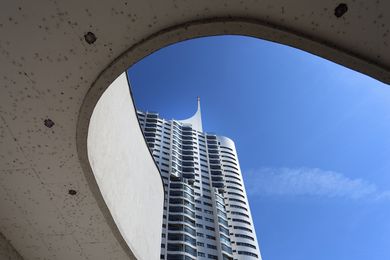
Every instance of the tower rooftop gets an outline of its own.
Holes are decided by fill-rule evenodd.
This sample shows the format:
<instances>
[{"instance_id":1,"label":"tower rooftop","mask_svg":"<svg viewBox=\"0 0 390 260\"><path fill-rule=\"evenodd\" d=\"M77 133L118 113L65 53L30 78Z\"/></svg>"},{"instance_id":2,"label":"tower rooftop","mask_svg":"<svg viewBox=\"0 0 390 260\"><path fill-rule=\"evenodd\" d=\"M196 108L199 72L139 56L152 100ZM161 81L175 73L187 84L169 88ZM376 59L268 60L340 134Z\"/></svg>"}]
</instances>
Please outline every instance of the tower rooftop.
<instances>
[{"instance_id":1,"label":"tower rooftop","mask_svg":"<svg viewBox=\"0 0 390 260\"><path fill-rule=\"evenodd\" d=\"M181 120L177 120L180 122L184 124L191 124L193 129L198 131L203 132L202 123L201 111L200 102L200 98L198 95L197 100L197 110L193 116L187 119Z\"/></svg>"}]
</instances>

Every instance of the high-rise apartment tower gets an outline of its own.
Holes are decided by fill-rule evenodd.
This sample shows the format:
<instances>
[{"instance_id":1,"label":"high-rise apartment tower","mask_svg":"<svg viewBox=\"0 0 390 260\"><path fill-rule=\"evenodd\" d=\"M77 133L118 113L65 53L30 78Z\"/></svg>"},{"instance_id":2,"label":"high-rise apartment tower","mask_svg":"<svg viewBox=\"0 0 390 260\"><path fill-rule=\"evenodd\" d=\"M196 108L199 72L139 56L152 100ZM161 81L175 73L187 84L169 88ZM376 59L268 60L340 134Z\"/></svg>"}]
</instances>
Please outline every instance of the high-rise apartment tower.
<instances>
[{"instance_id":1,"label":"high-rise apartment tower","mask_svg":"<svg viewBox=\"0 0 390 260\"><path fill-rule=\"evenodd\" d=\"M198 97L198 108L196 112L191 118L184 120L165 120L156 113L137 111L140 124L147 142L162 176L165 190L165 195L161 249L161 259L175 260L210 259L261 259L259 248L235 147L234 142L229 138L203 132L202 126L200 102Z\"/></svg>"}]
</instances>

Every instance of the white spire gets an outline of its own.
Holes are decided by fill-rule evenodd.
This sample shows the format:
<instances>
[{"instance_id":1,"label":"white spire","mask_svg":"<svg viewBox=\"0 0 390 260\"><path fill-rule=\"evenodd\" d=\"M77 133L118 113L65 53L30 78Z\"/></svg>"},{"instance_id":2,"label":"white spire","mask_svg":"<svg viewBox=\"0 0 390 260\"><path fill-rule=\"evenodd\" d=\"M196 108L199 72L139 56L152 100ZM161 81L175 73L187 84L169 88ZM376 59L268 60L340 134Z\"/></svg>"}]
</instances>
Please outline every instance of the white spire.
<instances>
[{"instance_id":1,"label":"white spire","mask_svg":"<svg viewBox=\"0 0 390 260\"><path fill-rule=\"evenodd\" d=\"M198 95L197 100L197 110L195 114L191 117L187 119L183 120L177 120L180 122L184 124L191 124L193 129L198 131L203 132L202 125L201 111L200 102L200 98Z\"/></svg>"}]
</instances>

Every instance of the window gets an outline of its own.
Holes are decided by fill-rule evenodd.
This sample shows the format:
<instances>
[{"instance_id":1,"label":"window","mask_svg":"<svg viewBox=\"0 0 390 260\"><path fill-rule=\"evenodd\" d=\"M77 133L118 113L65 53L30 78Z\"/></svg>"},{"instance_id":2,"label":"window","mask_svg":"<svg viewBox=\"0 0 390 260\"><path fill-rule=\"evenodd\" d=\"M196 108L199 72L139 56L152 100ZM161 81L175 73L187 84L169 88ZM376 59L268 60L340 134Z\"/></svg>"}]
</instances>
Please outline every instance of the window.
<instances>
[{"instance_id":1,"label":"window","mask_svg":"<svg viewBox=\"0 0 390 260\"><path fill-rule=\"evenodd\" d=\"M245 255L252 256L257 258L258 257L257 254L255 254L250 252L244 251L238 251L238 254L241 255Z\"/></svg>"},{"instance_id":2,"label":"window","mask_svg":"<svg viewBox=\"0 0 390 260\"><path fill-rule=\"evenodd\" d=\"M213 223L214 223L214 220L210 218L205 217L205 219L204 217L205 221L207 221Z\"/></svg>"},{"instance_id":3,"label":"window","mask_svg":"<svg viewBox=\"0 0 390 260\"><path fill-rule=\"evenodd\" d=\"M215 237L210 235L206 235L206 239L207 238L211 240L216 240L216 238Z\"/></svg>"},{"instance_id":4,"label":"window","mask_svg":"<svg viewBox=\"0 0 390 260\"><path fill-rule=\"evenodd\" d=\"M234 229L237 229L247 231L251 233L252 233L252 230L251 229L239 226L234 226Z\"/></svg>"},{"instance_id":5,"label":"window","mask_svg":"<svg viewBox=\"0 0 390 260\"><path fill-rule=\"evenodd\" d=\"M232 215L237 215L244 216L248 218L250 217L246 214L240 212L232 211L231 212Z\"/></svg>"},{"instance_id":6,"label":"window","mask_svg":"<svg viewBox=\"0 0 390 260\"><path fill-rule=\"evenodd\" d=\"M215 228L207 226L204 227L208 230L215 231Z\"/></svg>"},{"instance_id":7,"label":"window","mask_svg":"<svg viewBox=\"0 0 390 260\"><path fill-rule=\"evenodd\" d=\"M234 192L227 192L227 194L232 195L238 196L245 199L245 197L241 194Z\"/></svg>"},{"instance_id":8,"label":"window","mask_svg":"<svg viewBox=\"0 0 390 260\"><path fill-rule=\"evenodd\" d=\"M248 221L240 219L233 218L232 220L235 222L239 222L244 223L250 225L252 224Z\"/></svg>"},{"instance_id":9,"label":"window","mask_svg":"<svg viewBox=\"0 0 390 260\"><path fill-rule=\"evenodd\" d=\"M255 249L256 249L256 246L253 245L248 243L239 242L235 243L238 245L236 246L242 246L249 247Z\"/></svg>"},{"instance_id":10,"label":"window","mask_svg":"<svg viewBox=\"0 0 390 260\"><path fill-rule=\"evenodd\" d=\"M233 153L222 150L220 151L224 154L228 154L234 157L235 155Z\"/></svg>"},{"instance_id":11,"label":"window","mask_svg":"<svg viewBox=\"0 0 390 260\"><path fill-rule=\"evenodd\" d=\"M229 230L228 229L223 227L224 226L219 225L219 228L220 232L228 236L229 236Z\"/></svg>"},{"instance_id":12,"label":"window","mask_svg":"<svg viewBox=\"0 0 390 260\"><path fill-rule=\"evenodd\" d=\"M235 234L235 237L238 237L248 239L254 241L254 237L253 239L251 236L240 234Z\"/></svg>"},{"instance_id":13,"label":"window","mask_svg":"<svg viewBox=\"0 0 390 260\"><path fill-rule=\"evenodd\" d=\"M247 204L243 201L238 199L233 198L229 198L229 201L233 201L238 202L245 205Z\"/></svg>"},{"instance_id":14,"label":"window","mask_svg":"<svg viewBox=\"0 0 390 260\"><path fill-rule=\"evenodd\" d=\"M207 163L207 160L206 160L202 158L200 158L201 161ZM207 167L207 166L206 165L206 167Z\"/></svg>"},{"instance_id":15,"label":"window","mask_svg":"<svg viewBox=\"0 0 390 260\"><path fill-rule=\"evenodd\" d=\"M219 216L218 215L218 219L219 223L224 224L222 225L228 226L228 222Z\"/></svg>"},{"instance_id":16,"label":"window","mask_svg":"<svg viewBox=\"0 0 390 260\"><path fill-rule=\"evenodd\" d=\"M242 185L239 183L234 181L226 180L226 183L231 183L237 185L241 187Z\"/></svg>"},{"instance_id":17,"label":"window","mask_svg":"<svg viewBox=\"0 0 390 260\"><path fill-rule=\"evenodd\" d=\"M234 208L238 208L243 210L248 211L247 208L240 206L236 205L232 205L231 203L230 207Z\"/></svg>"},{"instance_id":18,"label":"window","mask_svg":"<svg viewBox=\"0 0 390 260\"><path fill-rule=\"evenodd\" d=\"M211 200L211 197L207 195L203 195L203 197L209 200Z\"/></svg>"},{"instance_id":19,"label":"window","mask_svg":"<svg viewBox=\"0 0 390 260\"><path fill-rule=\"evenodd\" d=\"M241 181L240 178L236 177L237 176L227 175L226 173L225 177L237 180L237 181Z\"/></svg>"},{"instance_id":20,"label":"window","mask_svg":"<svg viewBox=\"0 0 390 260\"><path fill-rule=\"evenodd\" d=\"M212 204L205 202L202 203L207 206L212 207Z\"/></svg>"},{"instance_id":21,"label":"window","mask_svg":"<svg viewBox=\"0 0 390 260\"><path fill-rule=\"evenodd\" d=\"M208 254L208 258L211 259L218 259L218 257L216 255Z\"/></svg>"},{"instance_id":22,"label":"window","mask_svg":"<svg viewBox=\"0 0 390 260\"><path fill-rule=\"evenodd\" d=\"M204 212L208 214L211 214L212 216L213 212L209 210L207 210L205 209Z\"/></svg>"},{"instance_id":23,"label":"window","mask_svg":"<svg viewBox=\"0 0 390 260\"><path fill-rule=\"evenodd\" d=\"M217 247L213 245L207 244L207 248L215 249L216 251Z\"/></svg>"}]
</instances>

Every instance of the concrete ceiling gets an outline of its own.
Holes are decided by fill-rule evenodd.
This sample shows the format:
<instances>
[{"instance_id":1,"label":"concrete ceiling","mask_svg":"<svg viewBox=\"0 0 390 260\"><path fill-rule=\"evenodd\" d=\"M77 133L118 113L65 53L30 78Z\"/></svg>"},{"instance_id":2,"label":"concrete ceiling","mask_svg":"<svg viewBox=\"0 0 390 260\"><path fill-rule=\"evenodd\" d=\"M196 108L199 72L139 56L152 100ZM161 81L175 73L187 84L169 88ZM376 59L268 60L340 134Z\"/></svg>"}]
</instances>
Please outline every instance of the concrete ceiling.
<instances>
[{"instance_id":1,"label":"concrete ceiling","mask_svg":"<svg viewBox=\"0 0 390 260\"><path fill-rule=\"evenodd\" d=\"M67 1L45 0L33 1L16 0L1 2L0 15L0 95L0 231L17 252L25 259L129 259L131 255L106 206L90 172L85 171L86 158L77 153L87 141L76 141L77 130L80 138L86 138L87 127L93 108L99 97L114 79L129 66L146 55L168 44L195 37L222 34L238 34L249 35L291 45L316 54L367 74L384 82L390 83L390 2L383 0L372 1L352 0L342 2L327 0L291 1L287 0L197 1L152 0L146 1L117 0L103 1Z\"/></svg>"}]
</instances>

